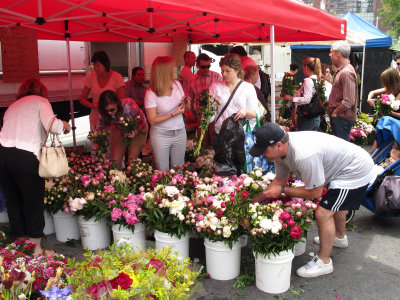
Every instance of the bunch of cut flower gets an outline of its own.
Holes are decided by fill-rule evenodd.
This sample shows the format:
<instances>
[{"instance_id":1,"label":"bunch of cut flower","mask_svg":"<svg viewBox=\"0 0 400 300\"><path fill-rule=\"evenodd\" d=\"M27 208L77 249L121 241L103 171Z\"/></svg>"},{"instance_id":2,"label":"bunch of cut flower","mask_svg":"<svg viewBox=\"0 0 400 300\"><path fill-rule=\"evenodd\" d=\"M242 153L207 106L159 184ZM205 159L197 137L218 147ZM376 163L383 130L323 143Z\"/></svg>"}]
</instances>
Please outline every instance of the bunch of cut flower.
<instances>
[{"instance_id":1,"label":"bunch of cut flower","mask_svg":"<svg viewBox=\"0 0 400 300\"><path fill-rule=\"evenodd\" d=\"M74 212L77 216L81 216L86 220L94 217L97 220L107 216L107 208L105 194L113 190L113 188L110 183L110 179L124 177L125 175L121 173L115 173L117 174L109 176L111 163L106 160L101 159L92 159L88 157L83 157L80 159L74 159L70 172L69 179L70 180L67 192L67 203L63 210L69 213Z\"/></svg>"},{"instance_id":2,"label":"bunch of cut flower","mask_svg":"<svg viewBox=\"0 0 400 300\"><path fill-rule=\"evenodd\" d=\"M327 99L326 97L326 93L325 80L321 79L322 80L316 80L315 87L316 92L318 96L318 97L322 104L326 103Z\"/></svg>"},{"instance_id":3,"label":"bunch of cut flower","mask_svg":"<svg viewBox=\"0 0 400 300\"><path fill-rule=\"evenodd\" d=\"M46 179L45 186L44 207L46 211L50 214L55 214L57 211L62 210L66 200L69 181L69 179L66 175L66 177Z\"/></svg>"},{"instance_id":4,"label":"bunch of cut flower","mask_svg":"<svg viewBox=\"0 0 400 300\"><path fill-rule=\"evenodd\" d=\"M294 96L295 90L297 86L296 81L293 75L289 73L285 73L285 75L282 81L282 85L281 96L284 96L284 94L291 95L289 96ZM288 102L289 101L284 100L280 111L280 116L282 119L285 115L285 112L287 108Z\"/></svg>"},{"instance_id":5,"label":"bunch of cut flower","mask_svg":"<svg viewBox=\"0 0 400 300\"><path fill-rule=\"evenodd\" d=\"M359 119L357 119L350 132L350 142L352 142L358 145L362 146L367 145L370 139L369 137L375 132L375 129L372 124L368 124L368 123Z\"/></svg>"},{"instance_id":6,"label":"bunch of cut flower","mask_svg":"<svg viewBox=\"0 0 400 300\"><path fill-rule=\"evenodd\" d=\"M276 123L282 127L283 127L286 132L293 131L295 131L296 130L293 124L292 118L285 119L280 116L278 116L276 120Z\"/></svg>"},{"instance_id":7,"label":"bunch of cut flower","mask_svg":"<svg viewBox=\"0 0 400 300\"><path fill-rule=\"evenodd\" d=\"M98 131L90 131L87 138L92 141L92 143L96 145L96 149L95 151L97 156L102 156L108 153L109 153L109 146L110 148L109 139L110 131L106 130L100 130Z\"/></svg>"},{"instance_id":8,"label":"bunch of cut flower","mask_svg":"<svg viewBox=\"0 0 400 300\"><path fill-rule=\"evenodd\" d=\"M189 232L192 228L191 222L186 222L192 213L193 207L193 202L188 197L184 196L181 190L174 186L159 184L155 187L153 192L144 193L145 204L144 202L143 212L141 216L144 217L147 228L151 230L156 230L176 236L180 238Z\"/></svg>"},{"instance_id":9,"label":"bunch of cut flower","mask_svg":"<svg viewBox=\"0 0 400 300\"><path fill-rule=\"evenodd\" d=\"M124 241L110 247L110 251L99 251L95 253L89 252L85 254L86 259L81 262L69 261L69 265L73 270L71 276L67 277L73 291L72 299L101 299L105 298L118 299L186 299L189 295L189 291L194 285L198 273L191 270L190 259L178 260L168 248L161 251L150 249L145 252L136 252L133 244Z\"/></svg>"},{"instance_id":10,"label":"bunch of cut flower","mask_svg":"<svg viewBox=\"0 0 400 300\"><path fill-rule=\"evenodd\" d=\"M116 194L107 195L107 201L108 211L111 212L108 218L111 219L112 224L117 224L122 225L130 229L134 232L135 228L135 224L139 223L141 221L139 216L142 212L142 206L144 202L144 198L143 194L139 194L135 195L133 194L129 194L126 196L121 193L114 193Z\"/></svg>"},{"instance_id":11,"label":"bunch of cut flower","mask_svg":"<svg viewBox=\"0 0 400 300\"><path fill-rule=\"evenodd\" d=\"M125 117L121 116L120 119L121 124L122 124L121 128L124 136L123 141L125 145L129 146L132 140L133 139L129 136L132 134L136 133L136 135L139 129L139 125L141 122L141 116L138 114L137 116L133 118Z\"/></svg>"},{"instance_id":12,"label":"bunch of cut flower","mask_svg":"<svg viewBox=\"0 0 400 300\"><path fill-rule=\"evenodd\" d=\"M195 214L192 216L191 223L195 222L195 228L199 235L212 241L220 241L232 247L234 242L239 241L240 236L244 234L245 230L241 225L246 214L247 207L251 200L247 191L241 189L242 184L242 180L230 180L224 185L217 187L217 193L213 195L211 194L205 197L198 196L195 205Z\"/></svg>"},{"instance_id":13,"label":"bunch of cut flower","mask_svg":"<svg viewBox=\"0 0 400 300\"><path fill-rule=\"evenodd\" d=\"M215 114L220 103L219 99L211 95L208 90L204 90L196 101L198 102L199 106L199 111L201 115L201 122L199 126L201 129L201 134L196 148L194 152L194 156L199 156L202 143L205 133L208 129L209 124L211 119Z\"/></svg>"},{"instance_id":14,"label":"bunch of cut flower","mask_svg":"<svg viewBox=\"0 0 400 300\"><path fill-rule=\"evenodd\" d=\"M398 111L400 108L400 100L396 100L394 95L390 94L390 95L386 94L382 94L378 96L377 95L377 99L375 103L375 107L376 111L374 115L374 122L377 122L380 117L385 116L390 116L393 110L394 111Z\"/></svg>"},{"instance_id":15,"label":"bunch of cut flower","mask_svg":"<svg viewBox=\"0 0 400 300\"><path fill-rule=\"evenodd\" d=\"M259 193L263 191L274 179L275 178L275 174L271 172L266 173L268 174L263 175L263 172L261 168L257 167L256 167L247 175L248 174L243 174L238 177L242 180L241 188L239 189L244 190L246 190L249 194L249 198L252 199Z\"/></svg>"},{"instance_id":16,"label":"bunch of cut flower","mask_svg":"<svg viewBox=\"0 0 400 300\"><path fill-rule=\"evenodd\" d=\"M276 255L283 251L293 250L296 243L300 242L300 239L306 234L309 227L312 223L312 218L316 205L312 201L302 202L299 200L293 200L285 203L279 200L266 204L255 203L248 206L248 222L251 238L249 243L254 253L267 256Z\"/></svg>"},{"instance_id":17,"label":"bunch of cut flower","mask_svg":"<svg viewBox=\"0 0 400 300\"><path fill-rule=\"evenodd\" d=\"M17 299L18 295L21 299L29 299L31 296L34 300L40 296L39 291L46 288L51 282L51 278L55 276L57 270L61 268L59 272L59 277L61 281L65 282L69 270L66 266L67 259L64 256L56 254L47 257L41 256L33 259L32 255L36 246L34 243L28 240L22 239L6 246L6 248L0 248L0 294L4 295L6 299Z\"/></svg>"},{"instance_id":18,"label":"bunch of cut flower","mask_svg":"<svg viewBox=\"0 0 400 300\"><path fill-rule=\"evenodd\" d=\"M126 168L125 173L127 177L127 183L134 187L132 193L136 193L146 191L151 191L151 178L153 174L153 169L150 165L146 163L141 161L140 159L130 161L130 164Z\"/></svg>"}]
</instances>

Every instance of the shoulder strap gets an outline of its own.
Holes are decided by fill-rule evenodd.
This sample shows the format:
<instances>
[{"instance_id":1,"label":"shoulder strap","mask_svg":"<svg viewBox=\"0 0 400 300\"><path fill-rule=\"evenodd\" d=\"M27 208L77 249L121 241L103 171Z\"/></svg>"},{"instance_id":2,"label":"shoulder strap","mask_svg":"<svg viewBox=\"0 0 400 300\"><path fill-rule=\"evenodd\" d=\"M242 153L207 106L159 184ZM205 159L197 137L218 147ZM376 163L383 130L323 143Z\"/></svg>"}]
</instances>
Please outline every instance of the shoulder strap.
<instances>
[{"instance_id":1,"label":"shoulder strap","mask_svg":"<svg viewBox=\"0 0 400 300\"><path fill-rule=\"evenodd\" d=\"M236 91L240 85L240 84L244 81L240 80L233 91L232 92L227 102L217 117L215 121L216 124L218 120L226 109L231 101Z\"/></svg>"},{"instance_id":2,"label":"shoulder strap","mask_svg":"<svg viewBox=\"0 0 400 300\"><path fill-rule=\"evenodd\" d=\"M46 141L45 139L44 145L45 145L49 136L50 132L50 130L54 121L56 118L57 117L53 117L50 121L48 125L47 132Z\"/></svg>"}]
</instances>

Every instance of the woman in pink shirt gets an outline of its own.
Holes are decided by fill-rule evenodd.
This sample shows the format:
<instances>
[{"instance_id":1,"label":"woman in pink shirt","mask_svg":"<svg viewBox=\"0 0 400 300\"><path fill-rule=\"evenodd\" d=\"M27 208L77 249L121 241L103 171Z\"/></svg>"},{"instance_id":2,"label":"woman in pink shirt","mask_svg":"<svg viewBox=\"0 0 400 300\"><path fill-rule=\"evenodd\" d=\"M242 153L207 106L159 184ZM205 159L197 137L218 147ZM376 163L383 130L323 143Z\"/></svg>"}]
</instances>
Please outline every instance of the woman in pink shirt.
<instances>
[{"instance_id":1,"label":"woman in pink shirt","mask_svg":"<svg viewBox=\"0 0 400 300\"><path fill-rule=\"evenodd\" d=\"M4 115L4 124L0 132L0 183L7 201L7 207L12 236L19 238L26 237L36 244L34 256L50 254L43 250L40 244L44 226L44 198L45 180L38 175L40 148L46 142L47 132L50 122L55 119L49 131L54 134L70 133L70 125L66 122L55 118L52 108L47 98L48 96L47 88L37 79L28 79L20 86L17 96L17 100L9 106Z\"/></svg>"}]
</instances>

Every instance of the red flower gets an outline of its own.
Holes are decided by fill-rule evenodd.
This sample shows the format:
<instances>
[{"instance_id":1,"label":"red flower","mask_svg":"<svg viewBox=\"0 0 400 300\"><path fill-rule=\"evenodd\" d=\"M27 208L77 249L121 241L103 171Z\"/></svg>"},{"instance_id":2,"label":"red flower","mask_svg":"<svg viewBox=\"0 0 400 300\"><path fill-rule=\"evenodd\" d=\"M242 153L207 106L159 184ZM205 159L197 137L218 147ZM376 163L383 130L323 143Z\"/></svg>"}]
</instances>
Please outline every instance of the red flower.
<instances>
[{"instance_id":1,"label":"red flower","mask_svg":"<svg viewBox=\"0 0 400 300\"><path fill-rule=\"evenodd\" d=\"M118 285L119 287L120 285L121 289L127 289L132 285L133 281L128 275L122 272L120 272L117 277L109 281L113 289L118 289Z\"/></svg>"},{"instance_id":2,"label":"red flower","mask_svg":"<svg viewBox=\"0 0 400 300\"><path fill-rule=\"evenodd\" d=\"M109 282L105 280L102 281L87 288L86 291L89 295L92 295L93 299L98 299L98 296L103 294L105 291L109 290Z\"/></svg>"},{"instance_id":3,"label":"red flower","mask_svg":"<svg viewBox=\"0 0 400 300\"><path fill-rule=\"evenodd\" d=\"M161 261L157 259L153 259L153 257L146 265L146 270L148 269L150 265L157 270L155 271L157 272L161 270L164 274L166 272L166 268L164 267L164 263Z\"/></svg>"},{"instance_id":4,"label":"red flower","mask_svg":"<svg viewBox=\"0 0 400 300\"><path fill-rule=\"evenodd\" d=\"M298 240L300 239L302 235L302 231L300 226L293 226L291 229L290 235L295 239Z\"/></svg>"},{"instance_id":5,"label":"red flower","mask_svg":"<svg viewBox=\"0 0 400 300\"><path fill-rule=\"evenodd\" d=\"M208 279L209 277L210 279L210 274L208 273L207 273L203 276Z\"/></svg>"},{"instance_id":6,"label":"red flower","mask_svg":"<svg viewBox=\"0 0 400 300\"><path fill-rule=\"evenodd\" d=\"M222 209L218 209L216 213L217 218L220 219L222 218L224 211L223 213Z\"/></svg>"},{"instance_id":7,"label":"red flower","mask_svg":"<svg viewBox=\"0 0 400 300\"><path fill-rule=\"evenodd\" d=\"M281 219L288 220L292 217L291 216L287 211L283 211L280 216Z\"/></svg>"}]
</instances>

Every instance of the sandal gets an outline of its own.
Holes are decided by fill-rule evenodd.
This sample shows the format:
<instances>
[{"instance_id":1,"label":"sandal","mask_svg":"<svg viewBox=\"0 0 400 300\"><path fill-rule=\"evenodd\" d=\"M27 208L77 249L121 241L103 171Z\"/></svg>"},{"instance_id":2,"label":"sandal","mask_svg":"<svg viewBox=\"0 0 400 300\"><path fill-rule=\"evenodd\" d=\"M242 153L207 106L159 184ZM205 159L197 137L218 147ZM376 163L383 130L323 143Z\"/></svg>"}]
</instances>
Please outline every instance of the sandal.
<instances>
[{"instance_id":1,"label":"sandal","mask_svg":"<svg viewBox=\"0 0 400 300\"><path fill-rule=\"evenodd\" d=\"M52 256L56 253L55 252L53 249L49 248L42 248L42 251L36 255L34 255L34 258L39 258L37 257L43 256L47 257Z\"/></svg>"}]
</instances>

